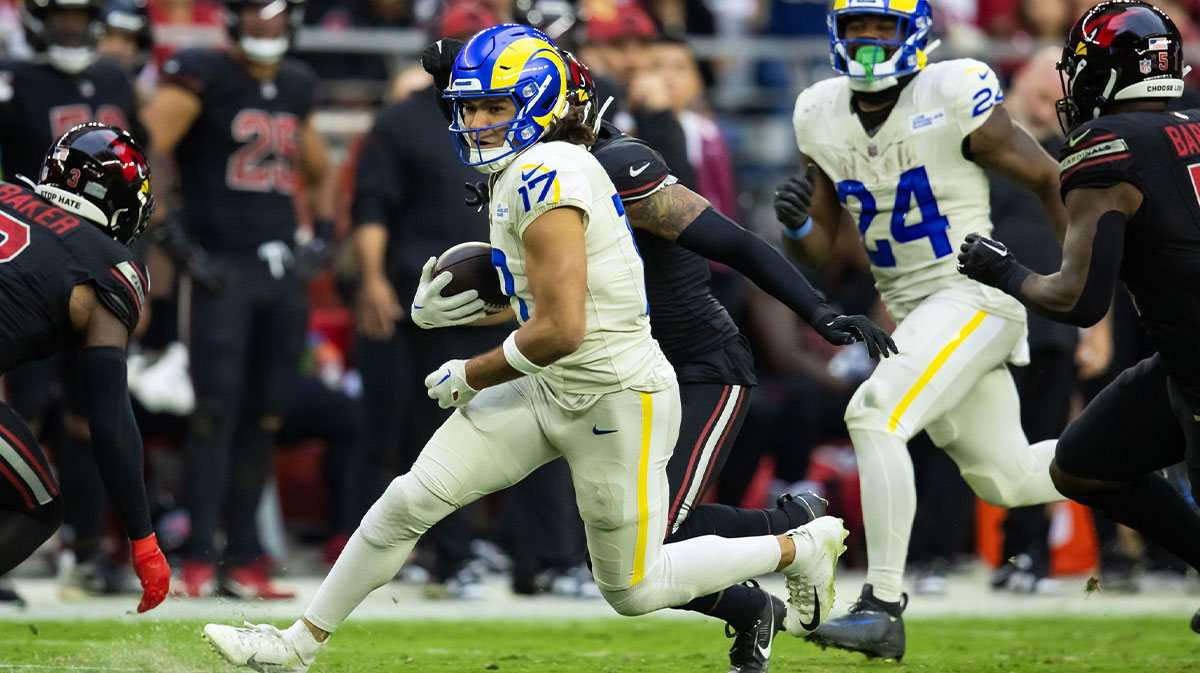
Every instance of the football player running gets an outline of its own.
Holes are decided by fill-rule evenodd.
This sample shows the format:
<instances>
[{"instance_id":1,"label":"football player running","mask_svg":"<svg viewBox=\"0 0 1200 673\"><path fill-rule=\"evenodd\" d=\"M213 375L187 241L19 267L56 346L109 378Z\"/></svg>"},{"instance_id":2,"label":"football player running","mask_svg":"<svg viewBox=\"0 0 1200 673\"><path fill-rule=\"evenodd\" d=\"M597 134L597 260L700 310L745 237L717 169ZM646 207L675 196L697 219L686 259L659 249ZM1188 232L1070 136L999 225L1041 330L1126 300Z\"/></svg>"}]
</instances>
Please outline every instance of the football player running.
<instances>
[{"instance_id":1,"label":"football player running","mask_svg":"<svg viewBox=\"0 0 1200 673\"><path fill-rule=\"evenodd\" d=\"M154 207L149 190L149 170L143 151L125 130L90 122L67 131L47 152L37 185L0 182L0 296L0 374L15 366L65 350L80 349L81 376L95 463L120 519L131 540L133 566L144 590L137 612L147 611L162 602L169 588L170 570L156 541L143 480L142 443L127 390L125 345L141 314L148 289L147 273L126 246L140 235ZM7 573L32 554L63 522L63 500L49 465L30 429L8 405L0 404L0 574Z\"/></svg>"},{"instance_id":2,"label":"football player running","mask_svg":"<svg viewBox=\"0 0 1200 673\"><path fill-rule=\"evenodd\" d=\"M1135 298L1141 322L1159 352L1124 371L1098 395L1060 437L1050 473L1061 493L1141 532L1200 571L1200 516L1160 473L1161 469L1185 460L1194 497L1200 492L1200 357L1195 349L1200 317L1200 110L1167 113L1166 104L1184 92L1181 34L1170 18L1155 6L1132 0L1109 0L1089 10L1070 30L1059 65L1066 96L1059 101L1060 119L1068 136L1060 164L1063 195L1070 217L1059 271L1043 276L1021 265L1001 244L972 233L961 246L960 270L970 277L1009 293L1038 314L1073 325L1090 326L1106 315L1118 276ZM1200 634L1200 611L1192 618L1192 629Z\"/></svg>"},{"instance_id":3,"label":"football player running","mask_svg":"<svg viewBox=\"0 0 1200 673\"><path fill-rule=\"evenodd\" d=\"M747 510L719 504L699 504L725 464L749 408L748 399L756 381L750 345L710 289L709 259L720 262L744 274L810 323L828 341L836 346L863 340L872 357L886 356L897 349L885 332L864 316L839 316L796 268L769 244L714 210L706 199L679 183L657 151L601 118L601 104L588 68L569 52L562 51L571 79L568 93L570 104L583 109L584 122L597 131L591 151L617 190L644 266L652 334L675 371L680 388L681 416L679 435L666 471L669 485L667 543L704 535L731 537L781 533L824 514L825 503L812 493L782 495L773 510ZM784 603L762 588L741 583L677 607L725 620L735 641L730 650L731 673L767 671L774 635L788 624ZM422 63L440 89L449 86L453 61L463 43L446 38L428 46L422 54ZM469 206L487 198L487 184L467 185L476 194ZM452 304L471 302L474 293L445 299ZM799 637L810 632L793 621L791 631Z\"/></svg>"},{"instance_id":4,"label":"football player running","mask_svg":"<svg viewBox=\"0 0 1200 673\"><path fill-rule=\"evenodd\" d=\"M1021 426L1017 393L1005 363L1026 364L1025 311L1019 302L989 287L962 282L953 253L969 232L991 232L986 170L995 170L1037 194L1059 233L1065 229L1066 215L1058 196L1057 166L1035 140L1009 120L996 74L984 63L968 59L926 64L932 9L926 0L836 0L828 18L834 68L843 76L820 82L799 94L793 119L805 173L782 184L775 203L787 250L808 266L822 263L846 220L854 224L866 248L879 292L898 326L893 335L904 351L882 362L854 394L844 416L859 464L868 564L867 580L849 615L827 621L808 638L817 643L899 661L905 652L902 581L916 501L913 470L906 443L922 429L955 461L968 484L988 503L1010 507L1062 500L1047 472L1055 442L1028 443Z\"/></svg>"},{"instance_id":5,"label":"football player running","mask_svg":"<svg viewBox=\"0 0 1200 673\"><path fill-rule=\"evenodd\" d=\"M491 176L490 239L510 308L481 322L519 321L520 326L497 348L470 360L449 360L426 378L429 395L441 405L458 409L429 441L410 472L396 479L364 518L303 617L284 632L266 625L244 629L211 624L204 635L228 661L260 670L304 672L327 637L371 591L391 580L423 532L457 507L518 482L537 467L561 455L568 461L598 588L619 614L638 615L678 604L763 573L783 571L789 587L789 606L803 622L819 621L832 598L833 573L845 534L839 520L824 516L785 534L729 539L708 535L665 546L661 539L668 511L666 465L676 440L680 401L675 375L650 333L642 265L613 184L587 148L595 139L579 108L569 108L567 67L554 44L539 30L507 23L480 31L458 54L446 94L455 113L450 132L464 161ZM413 320L445 326L460 322L434 310L428 281L418 288Z\"/></svg>"}]
</instances>

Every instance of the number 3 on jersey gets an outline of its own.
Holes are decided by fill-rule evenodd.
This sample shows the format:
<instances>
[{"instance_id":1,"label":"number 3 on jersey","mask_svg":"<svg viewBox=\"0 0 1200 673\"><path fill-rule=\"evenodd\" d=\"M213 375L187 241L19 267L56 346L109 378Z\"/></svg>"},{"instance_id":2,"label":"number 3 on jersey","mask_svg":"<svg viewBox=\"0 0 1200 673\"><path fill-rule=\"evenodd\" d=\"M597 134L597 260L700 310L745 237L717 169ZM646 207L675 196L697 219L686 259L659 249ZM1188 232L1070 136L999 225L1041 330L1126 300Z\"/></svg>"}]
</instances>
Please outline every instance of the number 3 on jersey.
<instances>
[{"instance_id":1,"label":"number 3 on jersey","mask_svg":"<svg viewBox=\"0 0 1200 673\"><path fill-rule=\"evenodd\" d=\"M897 188L896 198L892 213L890 232L893 239L898 243L905 243L925 238L929 239L935 258L940 258L953 252L946 232L949 227L949 220L941 215L924 166L905 171L901 176ZM860 181L846 180L837 184L839 202L846 206L849 196L859 201L861 211L858 224L858 229L872 264L879 267L894 267L897 263L888 240L876 239L874 251L866 242L866 233L878 211L874 197ZM921 222L910 225L906 223L911 201L915 198L921 214Z\"/></svg>"}]
</instances>

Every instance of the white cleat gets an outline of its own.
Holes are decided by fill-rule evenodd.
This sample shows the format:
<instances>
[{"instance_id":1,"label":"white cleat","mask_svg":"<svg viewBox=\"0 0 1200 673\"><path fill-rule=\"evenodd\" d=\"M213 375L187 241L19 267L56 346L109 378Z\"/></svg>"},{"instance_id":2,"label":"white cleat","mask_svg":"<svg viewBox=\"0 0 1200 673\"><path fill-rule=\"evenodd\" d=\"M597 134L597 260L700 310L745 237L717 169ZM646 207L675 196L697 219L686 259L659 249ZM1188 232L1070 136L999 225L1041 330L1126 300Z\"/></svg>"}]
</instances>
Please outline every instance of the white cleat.
<instances>
[{"instance_id":1,"label":"white cleat","mask_svg":"<svg viewBox=\"0 0 1200 673\"><path fill-rule=\"evenodd\" d=\"M786 630L795 637L803 637L814 631L827 617L834 603L835 592L834 579L838 557L847 549L843 543L848 534L839 517L823 516L786 534L795 540L805 539L811 543L812 553L807 555L798 553L792 563L782 570L788 591L788 608L785 623ZM798 550L810 545L797 545Z\"/></svg>"},{"instance_id":2,"label":"white cleat","mask_svg":"<svg viewBox=\"0 0 1200 673\"><path fill-rule=\"evenodd\" d=\"M245 628L216 624L207 624L203 630L203 638L208 641L216 652L233 665L250 668L261 673L305 673L311 664L313 656L305 662L285 632L269 624L254 625L247 622Z\"/></svg>"}]
</instances>

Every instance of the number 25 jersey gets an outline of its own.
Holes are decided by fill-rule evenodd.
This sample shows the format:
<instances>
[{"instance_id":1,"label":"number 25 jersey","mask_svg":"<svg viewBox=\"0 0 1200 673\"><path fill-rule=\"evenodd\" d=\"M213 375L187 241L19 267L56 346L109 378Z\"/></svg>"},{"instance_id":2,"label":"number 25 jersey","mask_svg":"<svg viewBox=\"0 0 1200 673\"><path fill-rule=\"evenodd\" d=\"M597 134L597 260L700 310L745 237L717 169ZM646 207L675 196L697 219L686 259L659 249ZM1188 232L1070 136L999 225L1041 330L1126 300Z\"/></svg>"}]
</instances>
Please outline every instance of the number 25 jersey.
<instances>
[{"instance_id":1,"label":"number 25 jersey","mask_svg":"<svg viewBox=\"0 0 1200 673\"><path fill-rule=\"evenodd\" d=\"M200 99L201 112L175 150L186 230L191 239L210 252L254 254L260 244L273 240L292 241L296 229L295 197L300 170L301 129L314 103L314 77L306 65L286 58L280 63L274 81L257 81L227 53L208 50L183 50L164 64L163 84L181 87Z\"/></svg>"},{"instance_id":2,"label":"number 25 jersey","mask_svg":"<svg viewBox=\"0 0 1200 673\"><path fill-rule=\"evenodd\" d=\"M963 140L987 120L996 104L1004 100L997 77L985 63L969 59L959 59L928 65L903 89L890 114L874 136L869 136L852 107L848 77L824 80L803 91L798 98L793 119L800 151L815 161L836 186L839 200L853 219L870 258L876 286L894 319L900 320L923 299L940 290L953 287L986 311L1024 322L1025 310L1015 299L963 277L956 269L956 251L966 235L975 231L987 237L991 231L988 179L984 170L963 155Z\"/></svg>"}]
</instances>

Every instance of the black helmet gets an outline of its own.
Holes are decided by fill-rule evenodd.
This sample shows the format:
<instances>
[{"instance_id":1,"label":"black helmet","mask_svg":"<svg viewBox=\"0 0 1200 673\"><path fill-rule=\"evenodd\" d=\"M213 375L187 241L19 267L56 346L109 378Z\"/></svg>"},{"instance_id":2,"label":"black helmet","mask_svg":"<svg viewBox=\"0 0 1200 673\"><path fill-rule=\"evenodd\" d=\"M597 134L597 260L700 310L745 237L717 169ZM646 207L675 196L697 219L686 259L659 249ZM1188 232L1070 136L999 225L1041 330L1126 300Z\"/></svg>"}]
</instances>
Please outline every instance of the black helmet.
<instances>
[{"instance_id":1,"label":"black helmet","mask_svg":"<svg viewBox=\"0 0 1200 673\"><path fill-rule=\"evenodd\" d=\"M253 62L266 64L278 62L291 46L292 40L303 19L303 8L304 0L224 0L226 29L232 43L238 46L246 57ZM266 16L274 16L281 12L288 12L287 28L282 38L274 39L254 38L243 34L240 14L246 8L257 8Z\"/></svg>"},{"instance_id":2,"label":"black helmet","mask_svg":"<svg viewBox=\"0 0 1200 673\"><path fill-rule=\"evenodd\" d=\"M128 132L118 127L91 122L73 127L55 142L46 155L36 189L39 195L58 206L90 221L111 237L127 246L140 235L154 209L154 202L149 185L149 168L144 152Z\"/></svg>"},{"instance_id":3,"label":"black helmet","mask_svg":"<svg viewBox=\"0 0 1200 673\"><path fill-rule=\"evenodd\" d=\"M135 68L140 71L147 61L149 53L153 46L153 38L148 9L147 0L107 0L102 7L101 18L105 31L119 31L132 34L137 44L137 52L135 56Z\"/></svg>"},{"instance_id":4,"label":"black helmet","mask_svg":"<svg viewBox=\"0 0 1200 673\"><path fill-rule=\"evenodd\" d=\"M1114 101L1154 98L1178 98L1184 91L1181 34L1169 16L1152 5L1136 0L1106 0L1090 10L1070 29L1058 67L1065 96L1057 102L1060 123L1066 132L1104 113L1105 108Z\"/></svg>"},{"instance_id":5,"label":"black helmet","mask_svg":"<svg viewBox=\"0 0 1200 673\"><path fill-rule=\"evenodd\" d=\"M71 74L81 72L93 63L96 55L95 48L101 27L100 20L101 0L26 0L22 4L20 14L26 40L35 53L44 55L53 67ZM55 13L68 10L82 10L87 14L88 22L82 34L65 32L52 26L51 18Z\"/></svg>"},{"instance_id":6,"label":"black helmet","mask_svg":"<svg viewBox=\"0 0 1200 673\"><path fill-rule=\"evenodd\" d=\"M597 97L595 82L588 68L569 51L565 50L560 51L568 71L567 94L568 103L573 106L585 106L584 121L589 127L595 127L601 111L601 103Z\"/></svg>"}]
</instances>

